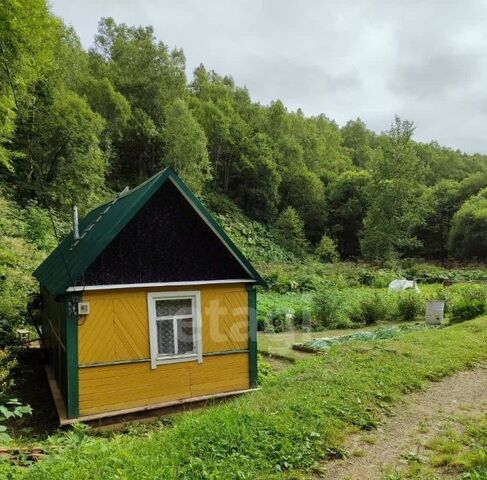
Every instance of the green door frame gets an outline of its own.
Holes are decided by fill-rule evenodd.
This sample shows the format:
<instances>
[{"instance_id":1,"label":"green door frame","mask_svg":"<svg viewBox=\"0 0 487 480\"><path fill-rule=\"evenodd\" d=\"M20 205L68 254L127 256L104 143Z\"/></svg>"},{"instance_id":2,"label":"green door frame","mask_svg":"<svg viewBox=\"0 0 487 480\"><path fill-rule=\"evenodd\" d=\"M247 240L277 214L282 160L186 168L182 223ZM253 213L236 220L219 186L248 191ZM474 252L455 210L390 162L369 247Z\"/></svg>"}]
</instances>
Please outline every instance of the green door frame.
<instances>
[{"instance_id":1,"label":"green door frame","mask_svg":"<svg viewBox=\"0 0 487 480\"><path fill-rule=\"evenodd\" d=\"M66 405L68 418L77 418L79 415L79 380L78 357L78 320L77 305L81 300L81 293L65 293L66 344L67 380L67 394Z\"/></svg>"},{"instance_id":2,"label":"green door frame","mask_svg":"<svg viewBox=\"0 0 487 480\"><path fill-rule=\"evenodd\" d=\"M249 334L248 338L249 344L249 382L251 388L256 388L258 385L258 371L257 348L257 295L255 286L247 286L248 298L248 308Z\"/></svg>"}]
</instances>

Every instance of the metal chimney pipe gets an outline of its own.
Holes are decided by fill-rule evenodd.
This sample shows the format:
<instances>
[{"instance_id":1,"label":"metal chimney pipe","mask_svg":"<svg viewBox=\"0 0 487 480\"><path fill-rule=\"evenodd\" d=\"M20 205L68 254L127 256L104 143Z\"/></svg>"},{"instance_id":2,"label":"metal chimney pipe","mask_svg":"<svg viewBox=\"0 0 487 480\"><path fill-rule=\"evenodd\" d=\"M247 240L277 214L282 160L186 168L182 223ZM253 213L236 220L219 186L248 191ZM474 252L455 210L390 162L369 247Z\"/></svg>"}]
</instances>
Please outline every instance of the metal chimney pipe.
<instances>
[{"instance_id":1,"label":"metal chimney pipe","mask_svg":"<svg viewBox=\"0 0 487 480\"><path fill-rule=\"evenodd\" d=\"M74 240L79 240L79 229L78 214L78 210L76 205L73 205L73 234Z\"/></svg>"}]
</instances>

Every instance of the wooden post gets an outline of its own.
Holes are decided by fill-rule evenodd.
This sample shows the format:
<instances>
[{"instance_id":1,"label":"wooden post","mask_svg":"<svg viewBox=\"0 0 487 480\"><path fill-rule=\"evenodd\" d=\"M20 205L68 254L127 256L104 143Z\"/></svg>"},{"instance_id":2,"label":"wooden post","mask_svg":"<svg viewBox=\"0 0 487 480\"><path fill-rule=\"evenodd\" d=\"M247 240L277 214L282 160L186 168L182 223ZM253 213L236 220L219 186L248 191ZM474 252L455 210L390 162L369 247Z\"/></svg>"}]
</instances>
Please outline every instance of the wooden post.
<instances>
[{"instance_id":1,"label":"wooden post","mask_svg":"<svg viewBox=\"0 0 487 480\"><path fill-rule=\"evenodd\" d=\"M79 381L78 358L78 323L77 304L81 299L81 295L77 293L69 293L64 296L65 302L66 339L66 353L67 397L66 402L68 418L77 418L79 415Z\"/></svg>"},{"instance_id":2,"label":"wooden post","mask_svg":"<svg viewBox=\"0 0 487 480\"><path fill-rule=\"evenodd\" d=\"M256 290L254 286L247 286L248 296L248 306L249 328L249 373L250 387L254 388L258 386L258 375L257 352L257 307Z\"/></svg>"}]
</instances>

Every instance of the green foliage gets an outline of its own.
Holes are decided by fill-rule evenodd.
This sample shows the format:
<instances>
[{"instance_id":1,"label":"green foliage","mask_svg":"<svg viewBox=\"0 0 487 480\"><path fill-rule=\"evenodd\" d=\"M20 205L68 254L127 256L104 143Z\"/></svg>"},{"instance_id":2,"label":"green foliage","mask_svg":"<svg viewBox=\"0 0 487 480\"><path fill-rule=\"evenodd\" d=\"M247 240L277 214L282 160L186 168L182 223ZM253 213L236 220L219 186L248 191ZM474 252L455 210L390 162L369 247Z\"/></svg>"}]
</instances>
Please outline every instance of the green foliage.
<instances>
[{"instance_id":1,"label":"green foliage","mask_svg":"<svg viewBox=\"0 0 487 480\"><path fill-rule=\"evenodd\" d=\"M387 260L403 253L409 249L417 248L420 244L414 234L414 229L423 223L428 210L427 201L423 180L425 168L421 161L416 154L411 138L414 130L413 124L407 121L402 121L397 117L388 134L386 144L382 155L371 162L372 182L369 193L369 208L364 220L364 229L361 244L362 253L366 258Z\"/></svg>"},{"instance_id":2,"label":"green foliage","mask_svg":"<svg viewBox=\"0 0 487 480\"><path fill-rule=\"evenodd\" d=\"M43 228L42 224L45 220L45 212L40 210L36 206L31 206L24 210L16 207L15 203L4 196L0 189L0 347L11 343L15 338L15 330L26 322L26 307L29 295L36 290L37 286L31 274L35 267L39 264L43 257L43 253L36 245L36 241L41 246L53 244L54 240L47 232L38 231Z\"/></svg>"},{"instance_id":3,"label":"green foliage","mask_svg":"<svg viewBox=\"0 0 487 480\"><path fill-rule=\"evenodd\" d=\"M459 259L467 260L472 259L483 261L487 260L487 188L482 190L479 194L471 198L465 202L453 217L450 234L449 243L449 248L452 255Z\"/></svg>"},{"instance_id":4,"label":"green foliage","mask_svg":"<svg viewBox=\"0 0 487 480\"><path fill-rule=\"evenodd\" d=\"M287 175L283 177L281 185L281 202L283 207L294 207L302 219L307 236L311 241L315 241L319 240L323 230L325 219L325 205L324 186L317 174L307 169L306 165L297 163L289 166Z\"/></svg>"},{"instance_id":5,"label":"green foliage","mask_svg":"<svg viewBox=\"0 0 487 480\"><path fill-rule=\"evenodd\" d=\"M258 375L259 383L263 384L271 380L275 379L275 375L273 371L272 367L270 363L266 361L262 355L258 355Z\"/></svg>"},{"instance_id":6,"label":"green foliage","mask_svg":"<svg viewBox=\"0 0 487 480\"><path fill-rule=\"evenodd\" d=\"M352 325L353 308L346 291L341 290L323 289L314 297L314 308L317 321L320 326L327 328L350 328Z\"/></svg>"},{"instance_id":7,"label":"green foliage","mask_svg":"<svg viewBox=\"0 0 487 480\"><path fill-rule=\"evenodd\" d=\"M9 392L13 385L13 382L11 374L12 369L16 366L16 362L10 352L4 349L0 349L0 442L6 442L10 440L10 436L7 432L7 426L3 425L9 420L13 418L20 418L26 414L30 414L32 411L30 407L23 405L16 399L9 399L8 396Z\"/></svg>"},{"instance_id":8,"label":"green foliage","mask_svg":"<svg viewBox=\"0 0 487 480\"><path fill-rule=\"evenodd\" d=\"M4 349L0 349L0 402L5 402L6 399L13 384L11 373L12 369L16 366L16 361L8 350Z\"/></svg>"},{"instance_id":9,"label":"green foliage","mask_svg":"<svg viewBox=\"0 0 487 480\"><path fill-rule=\"evenodd\" d=\"M328 224L333 237L337 239L338 249L340 253L344 258L356 257L360 256L360 251L359 238L363 228L363 223L367 210L368 201L367 194L371 180L371 176L369 172L365 170L355 171L346 171L327 187L327 200Z\"/></svg>"},{"instance_id":10,"label":"green foliage","mask_svg":"<svg viewBox=\"0 0 487 480\"><path fill-rule=\"evenodd\" d=\"M94 49L90 53L93 64L93 68L100 71L101 76L106 75L114 86L129 102L131 106L143 110L158 126L164 117L164 108L176 99L184 96L186 84L184 55L182 51L177 49L170 51L168 46L156 39L152 27L135 27L124 24L118 24L111 18L102 18L99 23Z\"/></svg>"},{"instance_id":11,"label":"green foliage","mask_svg":"<svg viewBox=\"0 0 487 480\"><path fill-rule=\"evenodd\" d=\"M441 423L435 437L427 442L425 452L420 461L418 457L414 456L407 469L402 469L383 477L389 480L430 479L435 480L445 477L445 472L455 472L455 477L459 480L484 480L487 476L487 416L484 414L479 416L463 415L457 415L446 422Z\"/></svg>"},{"instance_id":12,"label":"green foliage","mask_svg":"<svg viewBox=\"0 0 487 480\"><path fill-rule=\"evenodd\" d=\"M416 320L419 315L424 312L425 303L423 298L414 291L407 291L399 293L397 302L398 312L399 318L405 321L412 321Z\"/></svg>"},{"instance_id":13,"label":"green foliage","mask_svg":"<svg viewBox=\"0 0 487 480\"><path fill-rule=\"evenodd\" d=\"M184 101L180 100L176 100L167 110L164 134L165 149L164 164L172 166L196 193L201 193L205 185L212 177L211 172L211 168L206 147L206 138L204 132L192 115Z\"/></svg>"},{"instance_id":14,"label":"green foliage","mask_svg":"<svg viewBox=\"0 0 487 480\"><path fill-rule=\"evenodd\" d=\"M18 112L15 104L12 86L16 89L17 98L27 94L28 89L41 77L45 70L52 64L55 50L55 41L58 31L58 20L50 14L45 0L34 0L27 2L21 2L14 0L4 0L0 6L0 166L5 166L11 169L15 166L11 161L22 153L10 148L17 126L18 114L24 112Z\"/></svg>"},{"instance_id":15,"label":"green foliage","mask_svg":"<svg viewBox=\"0 0 487 480\"><path fill-rule=\"evenodd\" d=\"M462 282L468 281L473 282L487 282L487 270L479 265L479 266L472 265L454 268L444 268L433 264L419 263L414 262L412 265L404 265L404 274L409 278L415 278L421 283L442 283L443 281Z\"/></svg>"},{"instance_id":16,"label":"green foliage","mask_svg":"<svg viewBox=\"0 0 487 480\"><path fill-rule=\"evenodd\" d=\"M448 235L452 253L460 259L482 258L483 218L471 216L483 208L477 204L467 212L467 205L451 220L460 206L487 185L486 156L465 154L433 144L418 144L412 140L413 124L396 119L390 131L377 136L358 118L341 127L324 115L308 118L299 110L291 113L279 99L265 106L253 101L247 90L236 85L233 79L199 66L187 85L184 53L157 39L151 26L134 26L116 23L111 17L100 20L93 48L86 53L73 29L65 26L51 14L44 0L35 0L27 6L8 0L0 7L0 39L3 47L2 64L10 67L0 69L0 163L9 167L0 169L0 177L21 206L34 204L62 212L74 201L84 209L101 202L107 194L140 183L167 164L174 167L198 194L224 196L235 202L245 215L266 224L263 229L284 218L288 223L281 239L285 249L302 256L309 242L316 248L325 230L334 241L341 258L386 260L406 255L445 258ZM287 208L293 208L301 220L292 222ZM15 107L9 79L15 87L18 103ZM278 257L276 248L262 258ZM462 221L473 225L464 229Z\"/></svg>"},{"instance_id":17,"label":"green foliage","mask_svg":"<svg viewBox=\"0 0 487 480\"><path fill-rule=\"evenodd\" d=\"M340 259L339 254L338 254L336 245L333 239L328 236L329 235L324 234L321 239L316 249L316 253L319 259L326 263L337 263Z\"/></svg>"},{"instance_id":18,"label":"green foliage","mask_svg":"<svg viewBox=\"0 0 487 480\"><path fill-rule=\"evenodd\" d=\"M7 432L7 427L3 423L11 419L20 418L27 414L31 414L32 410L30 406L26 405L22 405L17 399L11 399L4 403L0 403L0 442L5 442L11 440L10 436Z\"/></svg>"},{"instance_id":19,"label":"green foliage","mask_svg":"<svg viewBox=\"0 0 487 480\"><path fill-rule=\"evenodd\" d=\"M451 306L452 322L460 322L474 318L483 315L487 310L487 287L483 285L465 285L460 288L457 287L455 296L451 300Z\"/></svg>"},{"instance_id":20,"label":"green foliage","mask_svg":"<svg viewBox=\"0 0 487 480\"><path fill-rule=\"evenodd\" d=\"M205 196L203 201L206 205L213 213L226 232L238 246L241 251L252 261L260 264L270 262L277 262L294 263L295 257L292 253L286 250L278 244L276 239L270 230L264 224L250 219L227 197L221 194L212 193Z\"/></svg>"},{"instance_id":21,"label":"green foliage","mask_svg":"<svg viewBox=\"0 0 487 480\"><path fill-rule=\"evenodd\" d=\"M371 142L372 144L374 133L367 129L365 123L360 119L358 118L355 120L348 121L346 125L341 130L344 146L350 150L352 160L355 166L365 167L370 160L372 153Z\"/></svg>"},{"instance_id":22,"label":"green foliage","mask_svg":"<svg viewBox=\"0 0 487 480\"><path fill-rule=\"evenodd\" d=\"M297 255L303 255L305 249L307 245L306 238L304 232L304 224L296 210L291 207L287 207L279 216L276 221L274 226L279 243L285 248L291 251Z\"/></svg>"},{"instance_id":23,"label":"green foliage","mask_svg":"<svg viewBox=\"0 0 487 480\"><path fill-rule=\"evenodd\" d=\"M54 206L58 208L75 203L83 207L92 204L102 197L106 167L106 160L99 144L104 125L104 120L90 109L86 101L73 92L61 89L55 90L48 84L38 85L35 97L35 102L25 106L25 111L30 110L35 119L25 129L27 136L18 138L18 146L26 151L25 155L17 161L12 180L17 184L17 195L24 199L37 199L45 206ZM36 138L35 143L30 140Z\"/></svg>"},{"instance_id":24,"label":"green foliage","mask_svg":"<svg viewBox=\"0 0 487 480\"><path fill-rule=\"evenodd\" d=\"M240 157L240 161L235 167L235 176L229 182L229 194L252 217L267 220L271 219L277 212L279 197L278 189L281 179L278 167L273 155L272 146L266 134L260 133L250 140L244 154Z\"/></svg>"},{"instance_id":25,"label":"green foliage","mask_svg":"<svg viewBox=\"0 0 487 480\"><path fill-rule=\"evenodd\" d=\"M453 306L452 311L452 321L456 323L461 322L475 318L482 315L487 311L486 303L476 299L470 300L465 299L458 302Z\"/></svg>"},{"instance_id":26,"label":"green foliage","mask_svg":"<svg viewBox=\"0 0 487 480\"><path fill-rule=\"evenodd\" d=\"M325 287L317 292L313 299L313 318L311 322L316 330L327 328L357 328L383 320L395 320L399 319L397 295L390 294L385 290L379 290L365 287L351 288L341 288Z\"/></svg>"},{"instance_id":27,"label":"green foliage","mask_svg":"<svg viewBox=\"0 0 487 480\"><path fill-rule=\"evenodd\" d=\"M28 468L0 464L0 473L11 476L12 480L26 479L47 480L138 478L227 478L231 479L276 478L313 474L322 459L342 450L343 432L349 428L370 429L375 427L389 407L397 404L404 392L421 388L426 382L444 377L487 358L485 343L487 339L486 319L477 320L441 329L428 329L398 336L388 340L349 343L330 349L326 353L295 364L271 381L265 383L259 391L231 402L175 417L170 428L156 426L146 434L137 436L116 434L108 438L89 436L77 447L69 445L52 450L48 460L39 462Z\"/></svg>"},{"instance_id":28,"label":"green foliage","mask_svg":"<svg viewBox=\"0 0 487 480\"><path fill-rule=\"evenodd\" d=\"M268 292L261 292L258 297L258 325L260 331L275 332L287 331L292 328L312 328L311 319L311 296L306 294L280 294Z\"/></svg>"},{"instance_id":29,"label":"green foliage","mask_svg":"<svg viewBox=\"0 0 487 480\"><path fill-rule=\"evenodd\" d=\"M383 296L378 293L372 295L364 298L359 303L358 316L357 320L363 321L365 325L369 325L381 320L385 320L392 313L388 311L388 305Z\"/></svg>"}]
</instances>

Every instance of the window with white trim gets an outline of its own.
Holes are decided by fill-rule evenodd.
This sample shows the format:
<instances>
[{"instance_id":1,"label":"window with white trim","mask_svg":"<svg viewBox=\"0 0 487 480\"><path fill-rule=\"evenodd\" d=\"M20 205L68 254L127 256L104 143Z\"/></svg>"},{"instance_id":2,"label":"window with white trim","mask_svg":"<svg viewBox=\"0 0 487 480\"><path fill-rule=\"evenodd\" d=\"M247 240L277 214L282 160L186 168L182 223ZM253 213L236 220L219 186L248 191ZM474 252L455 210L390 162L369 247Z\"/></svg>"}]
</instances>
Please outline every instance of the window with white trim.
<instances>
[{"instance_id":1,"label":"window with white trim","mask_svg":"<svg viewBox=\"0 0 487 480\"><path fill-rule=\"evenodd\" d=\"M148 293L151 358L152 368L155 368L158 364L197 360L202 361L201 342L201 325L200 292L161 292L161 293Z\"/></svg>"}]
</instances>

